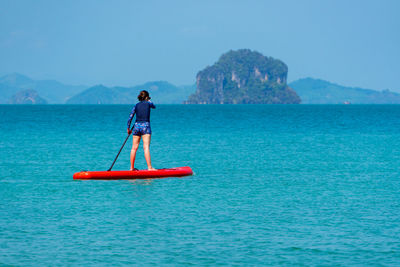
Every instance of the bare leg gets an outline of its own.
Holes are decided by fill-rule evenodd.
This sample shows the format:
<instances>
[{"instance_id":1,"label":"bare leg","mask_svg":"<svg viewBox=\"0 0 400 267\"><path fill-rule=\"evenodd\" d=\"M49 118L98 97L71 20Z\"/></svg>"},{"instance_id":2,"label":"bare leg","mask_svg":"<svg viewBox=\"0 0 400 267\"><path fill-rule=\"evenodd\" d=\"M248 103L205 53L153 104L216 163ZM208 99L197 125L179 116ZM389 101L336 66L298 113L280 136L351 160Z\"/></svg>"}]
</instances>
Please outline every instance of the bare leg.
<instances>
[{"instance_id":1,"label":"bare leg","mask_svg":"<svg viewBox=\"0 0 400 267\"><path fill-rule=\"evenodd\" d=\"M143 140L143 146L145 158L148 168L148 170L157 170L153 168L151 164L151 160L150 151L149 146L150 148L151 135L149 134L147 134L142 136Z\"/></svg>"},{"instance_id":2,"label":"bare leg","mask_svg":"<svg viewBox=\"0 0 400 267\"><path fill-rule=\"evenodd\" d=\"M133 135L133 142L130 157L131 165L131 169L129 170L134 170L134 166L136 155L136 153L138 149L141 137Z\"/></svg>"}]
</instances>

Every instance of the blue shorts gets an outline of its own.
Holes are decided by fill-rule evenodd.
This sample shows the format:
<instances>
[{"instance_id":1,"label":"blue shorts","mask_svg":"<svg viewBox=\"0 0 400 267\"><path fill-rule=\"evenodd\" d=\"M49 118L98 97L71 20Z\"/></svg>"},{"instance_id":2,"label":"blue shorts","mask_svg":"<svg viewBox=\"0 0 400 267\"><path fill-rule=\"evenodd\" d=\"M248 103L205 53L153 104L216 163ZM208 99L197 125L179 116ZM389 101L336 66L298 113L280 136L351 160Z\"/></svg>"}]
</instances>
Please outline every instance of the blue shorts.
<instances>
[{"instance_id":1,"label":"blue shorts","mask_svg":"<svg viewBox=\"0 0 400 267\"><path fill-rule=\"evenodd\" d=\"M139 136L147 134L151 134L151 130L150 123L148 122L135 122L134 127L132 131L132 134L136 136Z\"/></svg>"}]
</instances>

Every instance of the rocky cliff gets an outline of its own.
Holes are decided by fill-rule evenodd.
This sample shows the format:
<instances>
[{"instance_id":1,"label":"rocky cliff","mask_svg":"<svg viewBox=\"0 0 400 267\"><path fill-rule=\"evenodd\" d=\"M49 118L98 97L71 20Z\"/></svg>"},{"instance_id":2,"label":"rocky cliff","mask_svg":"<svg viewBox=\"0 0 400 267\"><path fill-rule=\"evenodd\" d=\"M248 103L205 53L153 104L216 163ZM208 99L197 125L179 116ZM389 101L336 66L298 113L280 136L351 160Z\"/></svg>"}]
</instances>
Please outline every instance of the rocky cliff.
<instances>
[{"instance_id":1,"label":"rocky cliff","mask_svg":"<svg viewBox=\"0 0 400 267\"><path fill-rule=\"evenodd\" d=\"M222 55L218 61L213 65L207 67L197 74L197 87L196 92L189 97L186 103L193 104L295 104L300 103L300 99L294 90L287 86L287 76L288 68L282 61L269 57L264 56L258 52L246 49L242 49L237 51L230 51Z\"/></svg>"},{"instance_id":2,"label":"rocky cliff","mask_svg":"<svg viewBox=\"0 0 400 267\"><path fill-rule=\"evenodd\" d=\"M12 97L10 101L10 104L47 104L47 101L39 96L37 92L35 90L27 89L28 90L23 90L18 92L14 95Z\"/></svg>"}]
</instances>

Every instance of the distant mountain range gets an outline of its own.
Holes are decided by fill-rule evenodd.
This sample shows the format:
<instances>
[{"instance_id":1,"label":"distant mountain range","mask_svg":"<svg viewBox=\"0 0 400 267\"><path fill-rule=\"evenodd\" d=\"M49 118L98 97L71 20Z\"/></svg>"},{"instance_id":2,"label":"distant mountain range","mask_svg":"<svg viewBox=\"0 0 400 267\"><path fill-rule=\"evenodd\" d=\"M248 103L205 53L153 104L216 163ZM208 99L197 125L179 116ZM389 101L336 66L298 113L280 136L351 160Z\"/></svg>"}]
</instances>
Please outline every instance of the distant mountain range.
<instances>
[{"instance_id":1,"label":"distant mountain range","mask_svg":"<svg viewBox=\"0 0 400 267\"><path fill-rule=\"evenodd\" d=\"M164 81L155 81L132 87L108 87L101 85L93 86L69 99L66 103L69 104L131 104L137 102L137 96L141 90L145 90L149 91L150 95L155 102L161 104L182 104L195 89L195 85L189 86L179 86L179 87Z\"/></svg>"},{"instance_id":2,"label":"distant mountain range","mask_svg":"<svg viewBox=\"0 0 400 267\"><path fill-rule=\"evenodd\" d=\"M37 81L29 78L29 77L19 74L15 73L1 77L0 78L0 104L5 104L12 103L15 96L19 93L26 90L32 90L31 93L36 92L40 98L43 98L47 103L54 104L62 104L66 102L69 98L87 88L86 86L80 86L66 85L56 81L52 80L41 80Z\"/></svg>"},{"instance_id":3,"label":"distant mountain range","mask_svg":"<svg viewBox=\"0 0 400 267\"><path fill-rule=\"evenodd\" d=\"M347 87L332 83L323 80L310 78L296 80L288 85L295 90L300 97L303 104L343 104L347 103L356 104L400 104L400 94L387 90L379 91L354 87Z\"/></svg>"},{"instance_id":4,"label":"distant mountain range","mask_svg":"<svg viewBox=\"0 0 400 267\"><path fill-rule=\"evenodd\" d=\"M108 87L101 85L97 85L92 87L67 85L51 80L44 80L36 81L26 76L19 74L10 74L0 78L0 104L112 104L129 104L136 103L138 93L142 90L148 90L154 101L159 104L179 104L188 100L189 96L196 91L196 85L182 86L176 86L170 83L163 81L148 82L142 85L130 87ZM342 104L346 103L359 104L400 104L400 94L386 90L380 91L351 87L347 87L318 79L306 78L289 83L289 87L293 88L301 99L301 104Z\"/></svg>"},{"instance_id":5,"label":"distant mountain range","mask_svg":"<svg viewBox=\"0 0 400 267\"><path fill-rule=\"evenodd\" d=\"M51 104L131 104L137 102L137 96L141 90L148 90L153 100L160 104L181 104L187 99L189 95L195 91L195 85L181 86L176 86L170 83L163 81L148 82L141 85L130 87L108 87L101 85L97 85L92 87L67 85L51 80L44 80L36 81L26 76L15 73L0 77L0 104L42 104L46 103Z\"/></svg>"}]
</instances>

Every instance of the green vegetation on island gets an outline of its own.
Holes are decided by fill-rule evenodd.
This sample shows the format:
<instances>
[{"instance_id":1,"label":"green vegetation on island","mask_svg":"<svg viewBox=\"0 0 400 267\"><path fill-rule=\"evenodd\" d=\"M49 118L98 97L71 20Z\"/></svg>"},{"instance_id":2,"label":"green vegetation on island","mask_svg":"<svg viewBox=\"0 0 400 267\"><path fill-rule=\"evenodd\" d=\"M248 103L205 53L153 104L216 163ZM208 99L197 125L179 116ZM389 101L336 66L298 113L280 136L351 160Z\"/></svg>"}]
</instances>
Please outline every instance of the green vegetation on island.
<instances>
[{"instance_id":1,"label":"green vegetation on island","mask_svg":"<svg viewBox=\"0 0 400 267\"><path fill-rule=\"evenodd\" d=\"M263 56L261 53L247 49L242 49L235 51L230 51L222 55L214 65L207 67L197 74L197 91L189 97L186 103L191 104L295 104L300 103L300 99L292 89L286 85L288 68L282 61L269 57Z\"/></svg>"}]
</instances>

